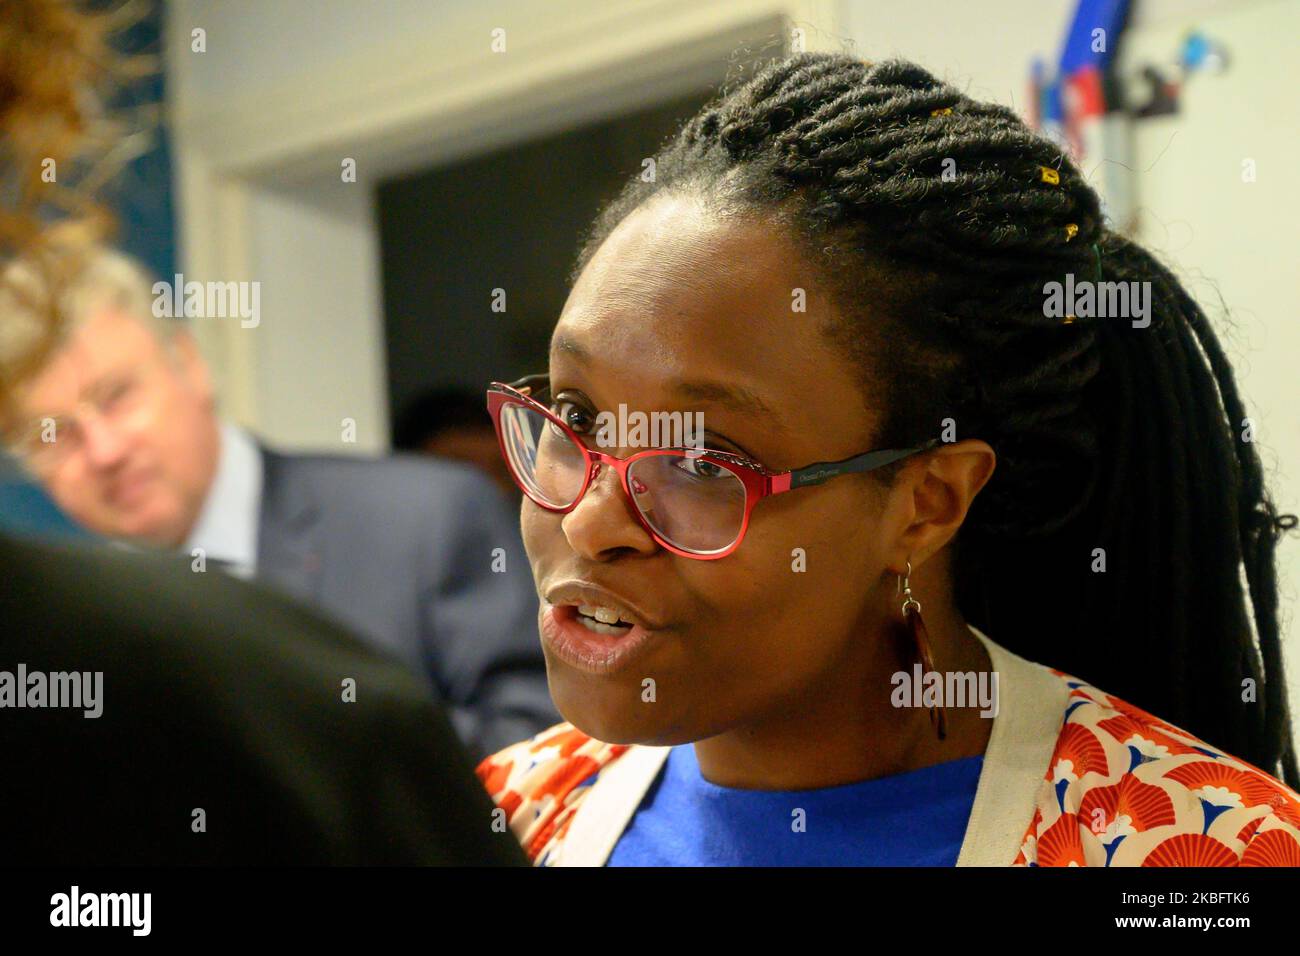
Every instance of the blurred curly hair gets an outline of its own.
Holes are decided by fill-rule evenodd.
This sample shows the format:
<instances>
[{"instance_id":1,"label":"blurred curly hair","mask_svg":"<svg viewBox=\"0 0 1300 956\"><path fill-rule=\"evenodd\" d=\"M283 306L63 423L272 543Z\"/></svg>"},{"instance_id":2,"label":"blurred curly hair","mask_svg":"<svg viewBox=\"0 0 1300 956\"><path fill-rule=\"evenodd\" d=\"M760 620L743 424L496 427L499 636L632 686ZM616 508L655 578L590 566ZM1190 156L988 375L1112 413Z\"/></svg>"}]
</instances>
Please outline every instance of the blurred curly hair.
<instances>
[{"instance_id":1,"label":"blurred curly hair","mask_svg":"<svg viewBox=\"0 0 1300 956\"><path fill-rule=\"evenodd\" d=\"M0 417L7 411L13 387L40 367L58 338L62 320L57 304L61 278L75 269L79 253L112 233L113 218L96 197L121 165L122 126L108 107L118 86L154 69L146 58L120 56L111 45L111 38L145 12L144 5L134 0L94 12L71 0L5 0L0 12L0 276L15 260L23 260L43 274L41 301L26 301L24 305L49 317L34 335L29 325L21 334L0 314L0 336L22 334L21 347L6 350L17 357L0 366ZM27 300L32 296L30 288L20 293Z\"/></svg>"}]
</instances>

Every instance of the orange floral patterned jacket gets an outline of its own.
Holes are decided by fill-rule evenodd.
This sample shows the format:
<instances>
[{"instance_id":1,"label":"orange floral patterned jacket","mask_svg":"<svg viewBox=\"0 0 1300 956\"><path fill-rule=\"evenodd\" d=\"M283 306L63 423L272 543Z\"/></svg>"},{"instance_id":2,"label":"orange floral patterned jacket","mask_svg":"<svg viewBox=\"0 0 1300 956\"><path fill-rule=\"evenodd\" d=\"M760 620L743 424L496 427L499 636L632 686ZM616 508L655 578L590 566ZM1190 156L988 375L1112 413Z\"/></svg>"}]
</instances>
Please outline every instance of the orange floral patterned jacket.
<instances>
[{"instance_id":1,"label":"orange floral patterned jacket","mask_svg":"<svg viewBox=\"0 0 1300 956\"><path fill-rule=\"evenodd\" d=\"M1024 675L1021 687L1029 690L1031 680L1055 681L1055 741L1037 779L1014 781L1010 771L1002 772L1000 755L1026 743L999 733L996 720L983 770L966 844L997 832L993 820L1021 799L1025 810L1015 831L1021 833L1018 852L1003 839L1004 854L964 850L957 864L1002 863L1018 866L1300 866L1300 796L1273 777L1130 704L1060 672L1029 663L999 648L1002 667ZM591 738L566 722L484 759L476 771L535 865L564 865L567 840L585 802L629 753L659 751L617 801L605 800L600 812L616 811L619 818L604 826L604 844L582 862L602 864L654 777L668 749L608 744Z\"/></svg>"}]
</instances>

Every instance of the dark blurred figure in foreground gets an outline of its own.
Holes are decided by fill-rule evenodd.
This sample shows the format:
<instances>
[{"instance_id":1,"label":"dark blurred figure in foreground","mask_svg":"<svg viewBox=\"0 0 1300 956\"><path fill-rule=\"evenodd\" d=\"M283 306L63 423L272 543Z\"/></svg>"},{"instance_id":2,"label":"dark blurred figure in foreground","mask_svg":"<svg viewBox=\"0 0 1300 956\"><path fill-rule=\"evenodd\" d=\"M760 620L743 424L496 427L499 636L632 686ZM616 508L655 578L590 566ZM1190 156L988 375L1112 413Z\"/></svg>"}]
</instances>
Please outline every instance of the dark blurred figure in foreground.
<instances>
[{"instance_id":1,"label":"dark blurred figure in foreground","mask_svg":"<svg viewBox=\"0 0 1300 956\"><path fill-rule=\"evenodd\" d=\"M165 556L124 553L105 546L58 546L0 538L1 683L26 674L25 706L0 709L0 750L5 756L5 785L0 790L0 843L8 864L365 864L468 865L524 863L513 835L494 832L491 805L447 719L415 674L364 646L351 634L284 598L224 575L193 575L186 562ZM54 707L56 675L69 675L73 706ZM45 694L36 695L37 674L44 676Z\"/></svg>"}]
</instances>

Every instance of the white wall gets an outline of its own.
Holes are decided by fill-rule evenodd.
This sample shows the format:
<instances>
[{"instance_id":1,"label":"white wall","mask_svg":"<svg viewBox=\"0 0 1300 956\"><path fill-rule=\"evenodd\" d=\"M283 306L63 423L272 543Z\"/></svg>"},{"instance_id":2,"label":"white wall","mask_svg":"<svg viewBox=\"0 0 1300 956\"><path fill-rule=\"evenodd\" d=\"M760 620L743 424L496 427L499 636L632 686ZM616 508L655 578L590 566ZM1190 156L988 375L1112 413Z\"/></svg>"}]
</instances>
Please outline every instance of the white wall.
<instances>
[{"instance_id":1,"label":"white wall","mask_svg":"<svg viewBox=\"0 0 1300 956\"><path fill-rule=\"evenodd\" d=\"M1297 170L1295 42L1300 33L1300 4L1286 0L1238 4L1197 19L1197 24L1236 54L1229 70L1221 76L1195 76L1182 93L1180 115L1138 124L1136 143L1137 193L1141 213L1139 238L1177 268L1179 276L1216 326L1245 397L1278 509L1300 515L1300 393L1294 359L1300 352L1300 324L1296 314L1300 187ZM1293 533L1278 546L1281 610L1293 711L1300 707L1300 539ZM1175 49L1186 23L1171 21L1134 34L1130 56L1157 59ZM1242 178L1244 159L1255 161L1257 180L1247 184Z\"/></svg>"},{"instance_id":2,"label":"white wall","mask_svg":"<svg viewBox=\"0 0 1300 956\"><path fill-rule=\"evenodd\" d=\"M262 409L257 426L266 437L297 447L378 452L388 447L388 431L378 250L369 193L339 180L326 204L314 189L304 197L290 190L256 189L250 207L256 277L262 282L262 326L244 333L260 336L254 364L255 387ZM355 445L350 448L343 422L354 423ZM299 259L311 255L314 268L304 272Z\"/></svg>"},{"instance_id":3,"label":"white wall","mask_svg":"<svg viewBox=\"0 0 1300 956\"><path fill-rule=\"evenodd\" d=\"M852 40L859 55L875 60L897 57L912 60L974 98L999 102L1024 112L1029 64L1032 54L1044 55L1050 63L1056 58L1076 0L1000 0L971 3L955 3L950 0L909 0L905 4L886 0L842 0L842 20L847 38Z\"/></svg>"}]
</instances>

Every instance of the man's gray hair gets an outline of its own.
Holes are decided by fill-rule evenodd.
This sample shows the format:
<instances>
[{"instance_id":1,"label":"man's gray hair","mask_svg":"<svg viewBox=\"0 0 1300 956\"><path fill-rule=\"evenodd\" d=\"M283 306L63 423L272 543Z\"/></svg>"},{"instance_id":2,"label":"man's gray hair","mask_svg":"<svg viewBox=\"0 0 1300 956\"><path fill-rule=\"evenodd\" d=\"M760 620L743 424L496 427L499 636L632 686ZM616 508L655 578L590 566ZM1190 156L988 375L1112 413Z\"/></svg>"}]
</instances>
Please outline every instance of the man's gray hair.
<instances>
[{"instance_id":1,"label":"man's gray hair","mask_svg":"<svg viewBox=\"0 0 1300 956\"><path fill-rule=\"evenodd\" d=\"M96 245L57 260L57 281L50 279L48 271L29 258L18 259L8 263L0 273L0 375L26 360L49 332L49 310L53 305L60 317L56 349L87 320L110 309L136 319L153 331L165 343L180 325L176 320L157 317L153 310L153 279L144 266L126 254L110 248ZM49 285L59 289L55 302L50 302Z\"/></svg>"}]
</instances>

